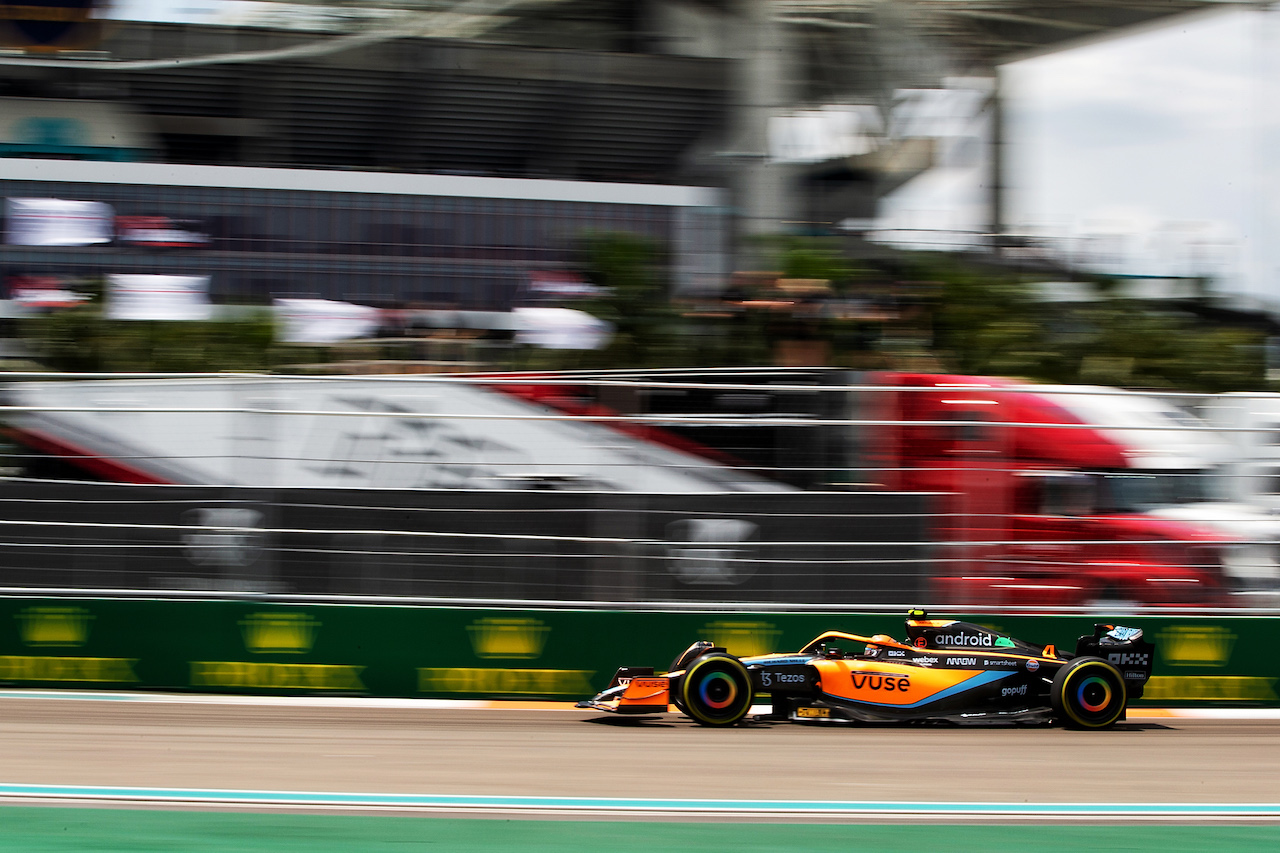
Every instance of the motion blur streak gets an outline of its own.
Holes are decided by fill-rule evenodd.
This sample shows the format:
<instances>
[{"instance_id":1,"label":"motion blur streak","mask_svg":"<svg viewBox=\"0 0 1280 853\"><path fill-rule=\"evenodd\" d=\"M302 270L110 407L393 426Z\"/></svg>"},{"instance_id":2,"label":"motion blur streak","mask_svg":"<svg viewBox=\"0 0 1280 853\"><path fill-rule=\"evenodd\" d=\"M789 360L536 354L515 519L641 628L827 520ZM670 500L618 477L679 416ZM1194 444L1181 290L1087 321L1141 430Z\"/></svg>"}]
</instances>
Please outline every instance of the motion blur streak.
<instances>
[{"instance_id":1,"label":"motion blur streak","mask_svg":"<svg viewBox=\"0 0 1280 853\"><path fill-rule=\"evenodd\" d=\"M601 798L628 800L814 800L843 803L909 803L963 799L971 804L1019 803L1029 799L1055 806L1086 801L1118 808L1137 804L1210 805L1231 811L1240 803L1280 809L1280 788L1270 753L1256 746L1280 735L1278 720L1133 719L1106 733L1041 728L827 727L751 725L710 731L683 719L584 722L587 714L465 709L363 708L292 705L234 705L60 701L0 697L0 736L7 745L3 781L25 785L236 791L343 791L353 795L416 796L449 792L475 798L528 797L532 791L549 802ZM964 786L942 785L928 768L962 772Z\"/></svg>"}]
</instances>

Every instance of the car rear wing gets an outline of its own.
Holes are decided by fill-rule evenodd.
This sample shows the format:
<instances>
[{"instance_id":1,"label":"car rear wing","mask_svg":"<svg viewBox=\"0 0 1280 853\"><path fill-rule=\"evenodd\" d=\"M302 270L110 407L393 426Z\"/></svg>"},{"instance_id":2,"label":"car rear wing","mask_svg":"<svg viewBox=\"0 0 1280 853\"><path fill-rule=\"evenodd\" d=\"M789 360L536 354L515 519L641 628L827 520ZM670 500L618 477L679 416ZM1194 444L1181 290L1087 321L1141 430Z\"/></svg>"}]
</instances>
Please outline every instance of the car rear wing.
<instances>
[{"instance_id":1,"label":"car rear wing","mask_svg":"<svg viewBox=\"0 0 1280 853\"><path fill-rule=\"evenodd\" d=\"M1141 629L1102 623L1096 623L1094 635L1080 636L1076 648L1076 656L1089 656L1102 658L1117 668L1123 676L1129 701L1140 698L1151 675L1154 662L1154 645L1143 639L1143 633Z\"/></svg>"}]
</instances>

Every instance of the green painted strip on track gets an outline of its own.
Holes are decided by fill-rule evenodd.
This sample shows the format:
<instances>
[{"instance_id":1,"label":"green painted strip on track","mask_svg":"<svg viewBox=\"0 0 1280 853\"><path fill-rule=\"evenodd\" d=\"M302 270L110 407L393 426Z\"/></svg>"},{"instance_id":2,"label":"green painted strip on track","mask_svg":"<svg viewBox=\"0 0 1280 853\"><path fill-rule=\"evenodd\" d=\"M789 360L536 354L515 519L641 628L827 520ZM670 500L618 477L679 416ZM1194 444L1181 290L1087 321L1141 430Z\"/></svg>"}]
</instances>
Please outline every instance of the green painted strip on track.
<instances>
[{"instance_id":1,"label":"green painted strip on track","mask_svg":"<svg viewBox=\"0 0 1280 853\"><path fill-rule=\"evenodd\" d=\"M1280 826L1054 825L835 825L508 820L326 815L295 815L25 807L0 807L0 850L31 853L102 852L233 853L401 853L418 850L481 853L503 850L537 853L607 850L611 853L775 853L798 850L854 850L864 853L917 853L924 849L944 849L949 853L1035 850L1039 853L1078 853L1082 850L1156 851L1178 853L1209 850L1272 851L1280 848Z\"/></svg>"}]
</instances>

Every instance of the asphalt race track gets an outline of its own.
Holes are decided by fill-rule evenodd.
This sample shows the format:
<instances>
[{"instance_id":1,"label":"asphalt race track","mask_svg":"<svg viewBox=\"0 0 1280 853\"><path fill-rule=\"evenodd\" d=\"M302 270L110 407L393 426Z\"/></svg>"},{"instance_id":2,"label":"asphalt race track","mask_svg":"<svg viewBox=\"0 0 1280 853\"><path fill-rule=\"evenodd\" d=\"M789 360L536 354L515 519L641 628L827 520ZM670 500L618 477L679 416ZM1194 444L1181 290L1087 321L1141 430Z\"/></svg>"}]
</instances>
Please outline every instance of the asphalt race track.
<instances>
[{"instance_id":1,"label":"asphalt race track","mask_svg":"<svg viewBox=\"0 0 1280 853\"><path fill-rule=\"evenodd\" d=\"M703 729L680 717L629 719L576 710L497 710L445 707L320 706L304 704L232 704L32 698L8 692L0 698L0 778L12 803L33 786L440 795L690 800L1049 804L1265 804L1280 813L1280 720L1136 717L1106 732L1078 732L1052 728L848 727L757 724L726 729Z\"/></svg>"}]
</instances>

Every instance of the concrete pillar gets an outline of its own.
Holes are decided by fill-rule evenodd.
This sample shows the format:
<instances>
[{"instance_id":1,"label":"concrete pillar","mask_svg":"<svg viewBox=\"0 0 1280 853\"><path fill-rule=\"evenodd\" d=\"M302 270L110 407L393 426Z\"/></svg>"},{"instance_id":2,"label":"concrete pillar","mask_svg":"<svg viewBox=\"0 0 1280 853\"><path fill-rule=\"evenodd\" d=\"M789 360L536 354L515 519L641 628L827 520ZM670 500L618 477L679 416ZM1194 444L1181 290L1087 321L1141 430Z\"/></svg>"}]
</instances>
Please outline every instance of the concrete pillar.
<instances>
[{"instance_id":1,"label":"concrete pillar","mask_svg":"<svg viewBox=\"0 0 1280 853\"><path fill-rule=\"evenodd\" d=\"M988 223L989 247L998 251L1004 244L1008 229L1006 218L1006 137L1005 114L1000 69L996 68L993 75L991 99L990 157L987 184Z\"/></svg>"},{"instance_id":2,"label":"concrete pillar","mask_svg":"<svg viewBox=\"0 0 1280 853\"><path fill-rule=\"evenodd\" d=\"M769 124L771 118L792 108L795 94L794 73L795 61L787 27L772 16L773 4L765 0L734 0L731 15L725 19L734 29L730 42L733 58L731 129L726 157L731 159L733 203L737 215L736 229L738 238L784 232L797 213L793 167L769 162Z\"/></svg>"}]
</instances>

